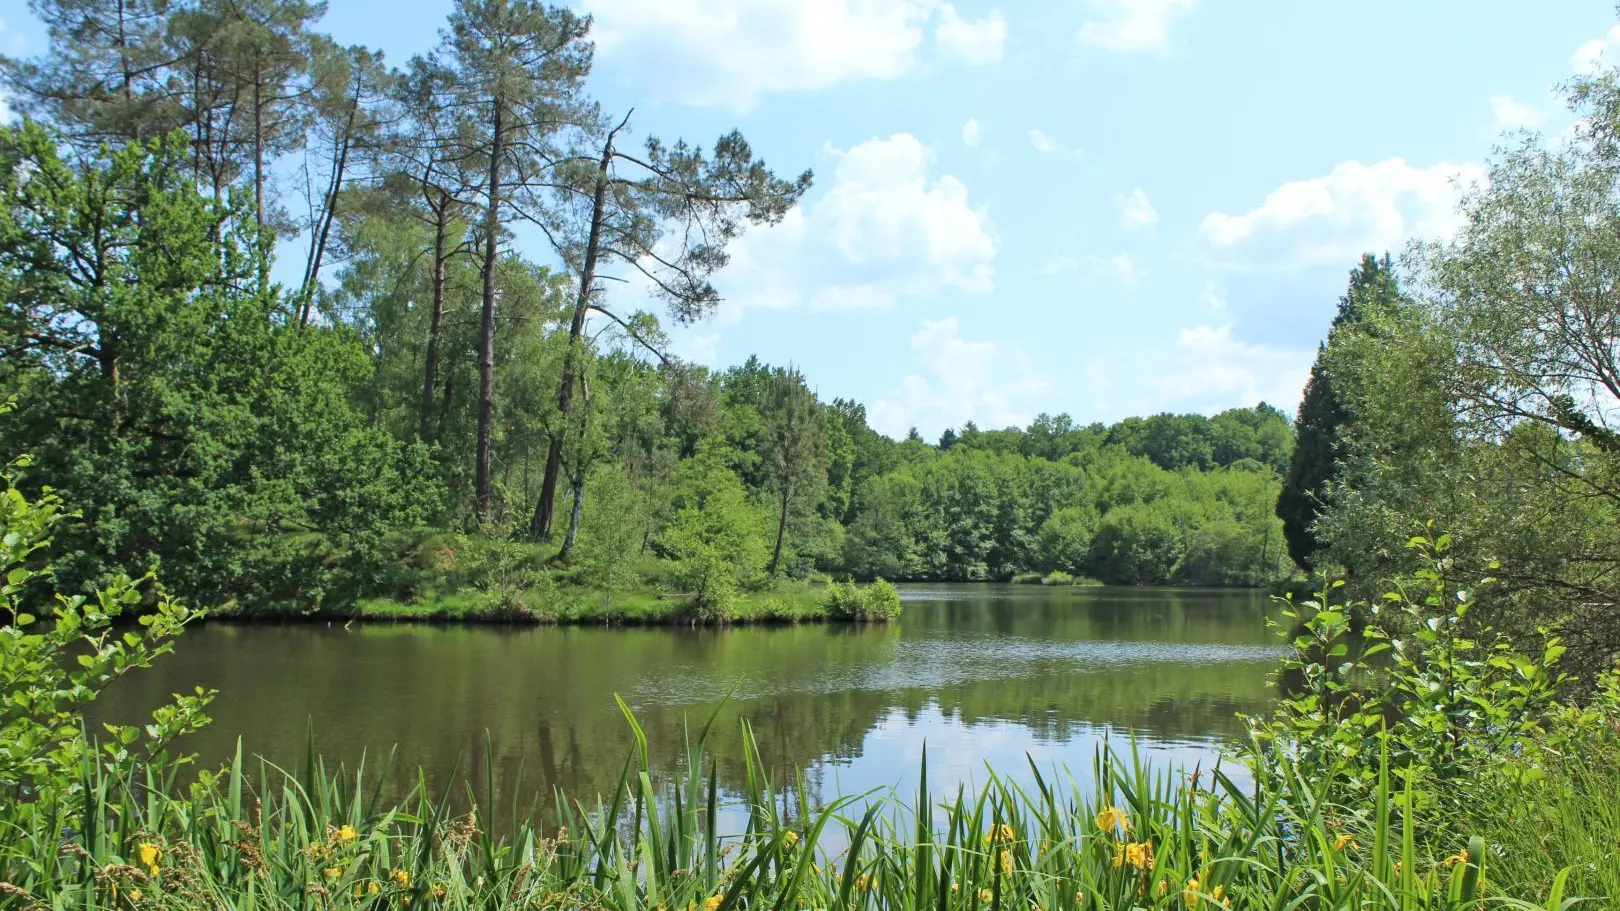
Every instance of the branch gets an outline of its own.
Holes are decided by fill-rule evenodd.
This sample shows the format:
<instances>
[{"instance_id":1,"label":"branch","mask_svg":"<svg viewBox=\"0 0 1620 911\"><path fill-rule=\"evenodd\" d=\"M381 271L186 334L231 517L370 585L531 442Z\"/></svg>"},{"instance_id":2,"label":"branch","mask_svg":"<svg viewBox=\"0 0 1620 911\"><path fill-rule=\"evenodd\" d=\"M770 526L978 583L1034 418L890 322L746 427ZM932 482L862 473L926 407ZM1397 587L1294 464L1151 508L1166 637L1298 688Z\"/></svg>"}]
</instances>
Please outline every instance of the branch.
<instances>
[{"instance_id":1,"label":"branch","mask_svg":"<svg viewBox=\"0 0 1620 911\"><path fill-rule=\"evenodd\" d=\"M593 303L589 305L589 309L601 313L620 325L630 337L656 356L664 366L669 367L675 366L671 358L647 340L635 329L625 321L601 305Z\"/></svg>"}]
</instances>

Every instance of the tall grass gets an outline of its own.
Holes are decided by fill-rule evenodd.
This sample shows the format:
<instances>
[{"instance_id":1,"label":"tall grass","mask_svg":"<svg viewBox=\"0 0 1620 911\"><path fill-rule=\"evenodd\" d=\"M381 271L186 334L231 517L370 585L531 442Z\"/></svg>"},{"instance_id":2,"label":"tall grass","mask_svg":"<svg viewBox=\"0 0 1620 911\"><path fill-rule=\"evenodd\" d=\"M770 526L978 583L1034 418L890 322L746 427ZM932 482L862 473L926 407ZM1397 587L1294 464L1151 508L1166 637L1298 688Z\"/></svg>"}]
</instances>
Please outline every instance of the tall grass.
<instances>
[{"instance_id":1,"label":"tall grass","mask_svg":"<svg viewBox=\"0 0 1620 911\"><path fill-rule=\"evenodd\" d=\"M986 785L937 804L930 797L926 752L917 793L853 795L817 807L800 778L779 789L744 725L745 793L724 795L707 752L713 717L690 737L678 780L654 781L647 737L626 707L634 744L614 789L587 802L563 800L544 823L520 806L507 806L513 825L492 826L496 788L487 768L465 794L430 789L419 772L408 799L386 806L379 798L392 767L328 770L313 753L296 772L236 755L227 767L183 789L151 769L122 779L85 767L86 809L35 831L2 833L0 907L308 909L361 908L578 908L662 911L877 909L912 911L1057 911L1127 908L1403 909L1562 908L1561 887L1537 903L1496 893L1486 844L1458 833L1451 857L1425 854L1386 772L1366 808L1328 804L1322 787L1276 756L1252 784L1239 784L1219 768L1185 773L1148 766L1132 748L1098 750L1089 786L1034 773L1028 786L993 773ZM740 802L740 832L720 830L727 801Z\"/></svg>"}]
</instances>

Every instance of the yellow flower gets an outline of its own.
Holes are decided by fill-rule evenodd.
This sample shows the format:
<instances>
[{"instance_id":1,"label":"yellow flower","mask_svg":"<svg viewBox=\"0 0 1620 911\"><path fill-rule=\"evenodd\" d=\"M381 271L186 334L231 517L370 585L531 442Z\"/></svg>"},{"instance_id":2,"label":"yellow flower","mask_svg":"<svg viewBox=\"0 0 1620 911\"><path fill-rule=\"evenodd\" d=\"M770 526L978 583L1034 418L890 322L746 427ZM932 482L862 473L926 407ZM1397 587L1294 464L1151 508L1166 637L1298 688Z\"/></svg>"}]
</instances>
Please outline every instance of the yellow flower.
<instances>
[{"instance_id":1,"label":"yellow flower","mask_svg":"<svg viewBox=\"0 0 1620 911\"><path fill-rule=\"evenodd\" d=\"M430 891L431 897L436 900L440 900L444 899L447 893L445 888L441 886L434 886Z\"/></svg>"},{"instance_id":2,"label":"yellow flower","mask_svg":"<svg viewBox=\"0 0 1620 911\"><path fill-rule=\"evenodd\" d=\"M326 879L331 880L335 880L342 876L344 868L340 866L333 866L327 868L323 871Z\"/></svg>"},{"instance_id":3,"label":"yellow flower","mask_svg":"<svg viewBox=\"0 0 1620 911\"><path fill-rule=\"evenodd\" d=\"M1121 845L1114 860L1114 867L1120 867L1127 864L1137 870L1145 872L1153 868L1154 862L1151 842L1134 842Z\"/></svg>"},{"instance_id":4,"label":"yellow flower","mask_svg":"<svg viewBox=\"0 0 1620 911\"><path fill-rule=\"evenodd\" d=\"M717 911L722 901L722 896L717 894L706 899L704 905L704 911Z\"/></svg>"},{"instance_id":5,"label":"yellow flower","mask_svg":"<svg viewBox=\"0 0 1620 911\"><path fill-rule=\"evenodd\" d=\"M870 881L869 875L863 874L858 877L855 883L856 889L865 891L869 887Z\"/></svg>"},{"instance_id":6,"label":"yellow flower","mask_svg":"<svg viewBox=\"0 0 1620 911\"><path fill-rule=\"evenodd\" d=\"M959 883L952 882L950 888L952 893L955 894L960 892L960 887Z\"/></svg>"},{"instance_id":7,"label":"yellow flower","mask_svg":"<svg viewBox=\"0 0 1620 911\"><path fill-rule=\"evenodd\" d=\"M1445 858L1444 863L1448 868L1460 863L1468 863L1470 859L1466 850L1461 850L1456 854Z\"/></svg>"},{"instance_id":8,"label":"yellow flower","mask_svg":"<svg viewBox=\"0 0 1620 911\"><path fill-rule=\"evenodd\" d=\"M374 880L368 883L367 888L368 893L375 895L379 893L381 889L380 883Z\"/></svg>"},{"instance_id":9,"label":"yellow flower","mask_svg":"<svg viewBox=\"0 0 1620 911\"><path fill-rule=\"evenodd\" d=\"M1223 907L1230 907L1230 899L1225 896L1225 890L1224 885L1217 885L1210 893L1213 899L1223 905Z\"/></svg>"},{"instance_id":10,"label":"yellow flower","mask_svg":"<svg viewBox=\"0 0 1620 911\"><path fill-rule=\"evenodd\" d=\"M409 871L402 868L396 868L390 872L390 878L402 887L408 887L410 884L410 875Z\"/></svg>"},{"instance_id":11,"label":"yellow flower","mask_svg":"<svg viewBox=\"0 0 1620 911\"><path fill-rule=\"evenodd\" d=\"M795 831L789 830L784 835L784 840L787 846L791 848L798 842L799 836Z\"/></svg>"},{"instance_id":12,"label":"yellow flower","mask_svg":"<svg viewBox=\"0 0 1620 911\"><path fill-rule=\"evenodd\" d=\"M139 889L132 888L127 893L129 898L132 903L138 902L142 899L142 894Z\"/></svg>"},{"instance_id":13,"label":"yellow flower","mask_svg":"<svg viewBox=\"0 0 1620 911\"><path fill-rule=\"evenodd\" d=\"M1188 908L1197 908L1202 899L1202 895L1198 878L1195 876L1188 881L1183 893L1183 899Z\"/></svg>"},{"instance_id":14,"label":"yellow flower","mask_svg":"<svg viewBox=\"0 0 1620 911\"><path fill-rule=\"evenodd\" d=\"M1075 895L1075 903L1078 905L1084 905L1085 899L1085 894L1082 892L1077 892Z\"/></svg>"},{"instance_id":15,"label":"yellow flower","mask_svg":"<svg viewBox=\"0 0 1620 911\"><path fill-rule=\"evenodd\" d=\"M141 864L145 866L150 876L157 876L161 870L159 864L162 854L161 850L155 843L143 842L138 845L138 854Z\"/></svg>"},{"instance_id":16,"label":"yellow flower","mask_svg":"<svg viewBox=\"0 0 1620 911\"><path fill-rule=\"evenodd\" d=\"M345 824L338 830L337 835L338 839L346 842L355 840L358 834L352 825Z\"/></svg>"},{"instance_id":17,"label":"yellow flower","mask_svg":"<svg viewBox=\"0 0 1620 911\"><path fill-rule=\"evenodd\" d=\"M1008 876L1012 875L1014 865L1012 855L1010 851L1003 850L1000 853L999 861L1001 870L1003 874Z\"/></svg>"},{"instance_id":18,"label":"yellow flower","mask_svg":"<svg viewBox=\"0 0 1620 911\"><path fill-rule=\"evenodd\" d=\"M1001 824L991 828L985 837L985 842L988 844L1000 842L1012 842L1015 838L1015 833L1011 826L1007 824Z\"/></svg>"},{"instance_id":19,"label":"yellow flower","mask_svg":"<svg viewBox=\"0 0 1620 911\"><path fill-rule=\"evenodd\" d=\"M1111 806L1105 808L1099 812L1096 818L1096 822L1099 829L1111 832L1116 830L1129 831L1130 823L1124 811L1116 807Z\"/></svg>"},{"instance_id":20,"label":"yellow flower","mask_svg":"<svg viewBox=\"0 0 1620 911\"><path fill-rule=\"evenodd\" d=\"M994 894L990 888L984 888L986 889L981 889L978 896L981 903L989 904L993 900Z\"/></svg>"},{"instance_id":21,"label":"yellow flower","mask_svg":"<svg viewBox=\"0 0 1620 911\"><path fill-rule=\"evenodd\" d=\"M1334 846L1336 850L1342 851L1348 846L1353 848L1359 847L1354 838L1349 833L1342 833L1335 837Z\"/></svg>"}]
</instances>

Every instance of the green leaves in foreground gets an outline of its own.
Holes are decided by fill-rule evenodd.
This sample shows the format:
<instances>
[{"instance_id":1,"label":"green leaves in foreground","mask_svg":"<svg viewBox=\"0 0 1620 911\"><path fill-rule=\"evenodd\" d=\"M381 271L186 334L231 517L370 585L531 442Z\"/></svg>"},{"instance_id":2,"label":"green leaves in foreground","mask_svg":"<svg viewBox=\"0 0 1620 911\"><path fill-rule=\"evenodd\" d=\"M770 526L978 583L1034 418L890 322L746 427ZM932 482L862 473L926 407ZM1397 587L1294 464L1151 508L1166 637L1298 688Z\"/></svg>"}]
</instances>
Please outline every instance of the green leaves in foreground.
<instances>
[{"instance_id":1,"label":"green leaves in foreground","mask_svg":"<svg viewBox=\"0 0 1620 911\"><path fill-rule=\"evenodd\" d=\"M1218 768L1187 775L1148 768L1140 755L1100 748L1086 777L1052 777L1033 767L1027 787L992 773L986 786L933 805L926 758L915 798L860 794L820 806L802 779L778 791L745 726L741 747L748 783L744 794L720 793L708 751L709 725L690 742L680 781L653 780L650 745L626 708L635 741L616 787L590 804L564 801L549 825L521 818L498 836L492 822L491 781L482 807L418 785L394 806L377 801L385 783L372 771L327 773L317 759L305 779L263 763L251 774L239 754L228 770L184 791L167 788L156 775L92 773L90 817L105 823L93 838L50 819L0 850L0 906L53 897L59 905L87 908L255 907L260 908L599 908L623 911L796 911L801 908L1062 911L1127 908L1271 908L1455 909L1540 907L1492 892L1489 853L1482 839L1458 836L1451 856L1431 857L1418 842L1411 816L1399 814L1386 765L1365 807L1338 807L1326 799L1322 784L1285 756L1275 756L1255 783ZM1562 875L1545 907L1560 907ZM58 864L63 835L75 860Z\"/></svg>"}]
</instances>

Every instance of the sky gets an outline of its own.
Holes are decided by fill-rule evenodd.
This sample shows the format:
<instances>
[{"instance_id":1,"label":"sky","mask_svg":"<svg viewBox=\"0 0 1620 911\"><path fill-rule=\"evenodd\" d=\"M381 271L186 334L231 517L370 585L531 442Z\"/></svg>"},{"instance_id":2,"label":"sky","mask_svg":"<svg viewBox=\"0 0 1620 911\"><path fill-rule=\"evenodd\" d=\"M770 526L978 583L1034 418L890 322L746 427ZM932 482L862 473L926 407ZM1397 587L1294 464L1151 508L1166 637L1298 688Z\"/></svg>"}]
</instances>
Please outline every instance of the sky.
<instances>
[{"instance_id":1,"label":"sky","mask_svg":"<svg viewBox=\"0 0 1620 911\"><path fill-rule=\"evenodd\" d=\"M634 108L637 133L706 144L735 126L779 174L814 170L814 187L781 224L745 233L716 284L726 300L710 320L672 332L675 354L719 369L757 356L801 369L824 400L841 397L865 402L872 426L895 437L915 426L928 440L970 419L983 429L1026 424L1040 414L1068 413L1079 424L1163 411L1208 413L1264 401L1292 413L1322 335L1361 252L1399 251L1412 238L1444 237L1455 228L1459 189L1482 178L1493 148L1524 128L1557 138L1573 121L1555 89L1577 72L1620 58L1620 26L1609 0L1316 0L572 0L593 17L597 54L590 88L610 112ZM453 0L331 1L322 27L341 42L381 48L394 66L432 48ZM45 36L23 1L0 0L0 50L18 57L43 53ZM518 236L518 250L542 262L548 257L537 238Z\"/></svg>"}]
</instances>

